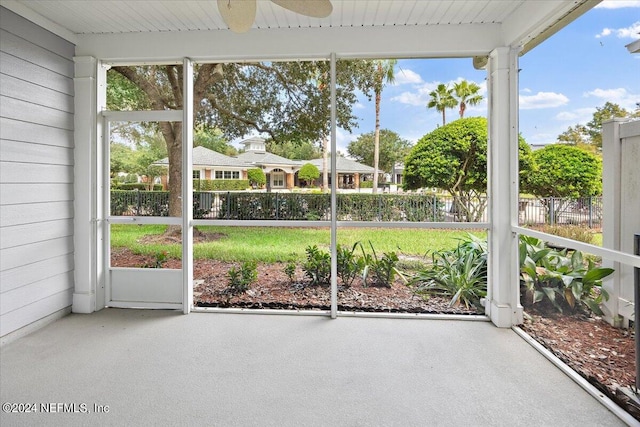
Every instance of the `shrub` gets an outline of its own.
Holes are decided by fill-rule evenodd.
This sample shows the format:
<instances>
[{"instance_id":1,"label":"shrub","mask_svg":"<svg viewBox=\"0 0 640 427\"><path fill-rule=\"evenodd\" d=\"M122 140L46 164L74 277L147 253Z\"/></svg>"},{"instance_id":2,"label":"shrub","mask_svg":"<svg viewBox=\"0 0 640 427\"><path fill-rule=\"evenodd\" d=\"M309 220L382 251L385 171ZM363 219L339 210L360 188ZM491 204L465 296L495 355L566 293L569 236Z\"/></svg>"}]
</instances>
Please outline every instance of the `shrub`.
<instances>
[{"instance_id":1,"label":"shrub","mask_svg":"<svg viewBox=\"0 0 640 427\"><path fill-rule=\"evenodd\" d=\"M582 308L588 308L596 314L602 315L602 311L599 306L603 299L608 299L608 293L602 287L602 279L613 273L614 269L608 268L596 267L591 259L587 259L586 266L581 251L574 251L569 257L567 249L559 251L550 248L541 240L527 236L520 236L520 254L521 282L525 288L525 298L530 297L533 304L547 300L560 312L566 309L573 311Z\"/></svg>"},{"instance_id":2,"label":"shrub","mask_svg":"<svg viewBox=\"0 0 640 427\"><path fill-rule=\"evenodd\" d=\"M395 252L385 253L379 258L371 242L368 243L371 248L371 253L366 253L362 244L359 245L363 253L363 259L364 267L362 277L364 286L370 285L380 287L391 287L397 273L406 282L402 273L398 270L396 266L399 260L398 256ZM372 279L368 281L370 274Z\"/></svg>"},{"instance_id":3,"label":"shrub","mask_svg":"<svg viewBox=\"0 0 640 427\"><path fill-rule=\"evenodd\" d=\"M241 264L240 269L236 269L234 265L227 273L229 281L228 282L228 290L232 293L241 293L247 291L252 283L254 283L257 279L257 270L255 262L245 262Z\"/></svg>"},{"instance_id":4,"label":"shrub","mask_svg":"<svg viewBox=\"0 0 640 427\"><path fill-rule=\"evenodd\" d=\"M338 245L337 248L337 270L338 276L341 280L344 286L351 286L357 275L362 272L365 266L365 262L364 259L355 255L355 251L359 243L355 243L351 249Z\"/></svg>"},{"instance_id":5,"label":"shrub","mask_svg":"<svg viewBox=\"0 0 640 427\"><path fill-rule=\"evenodd\" d=\"M306 182L311 185L315 179L319 178L320 174L319 169L314 165L310 163L305 163L301 168L298 173L298 178Z\"/></svg>"},{"instance_id":6,"label":"shrub","mask_svg":"<svg viewBox=\"0 0 640 427\"><path fill-rule=\"evenodd\" d=\"M449 306L457 306L463 303L466 308L473 306L481 308L481 299L487 296L487 243L469 234L469 240L461 241L454 250L446 251L436 251L432 253L432 265L418 272L411 282L414 292L423 296L436 295L445 296L450 298Z\"/></svg>"},{"instance_id":7,"label":"shrub","mask_svg":"<svg viewBox=\"0 0 640 427\"><path fill-rule=\"evenodd\" d=\"M249 180L235 179L217 179L215 180L194 180L193 185L194 191L239 191L246 190L250 185Z\"/></svg>"},{"instance_id":8,"label":"shrub","mask_svg":"<svg viewBox=\"0 0 640 427\"><path fill-rule=\"evenodd\" d=\"M257 188L262 188L266 183L266 178L265 174L263 170L259 168L252 168L247 171L247 177L249 182L252 187Z\"/></svg>"},{"instance_id":9,"label":"shrub","mask_svg":"<svg viewBox=\"0 0 640 427\"><path fill-rule=\"evenodd\" d=\"M288 278L291 284L292 282L293 284L295 277L296 267L296 263L292 261L289 261L284 268L284 271Z\"/></svg>"},{"instance_id":10,"label":"shrub","mask_svg":"<svg viewBox=\"0 0 640 427\"><path fill-rule=\"evenodd\" d=\"M593 241L593 235L592 231L588 228L583 226L569 225L543 225L536 228L543 232L561 237L567 238L591 244Z\"/></svg>"},{"instance_id":11,"label":"shrub","mask_svg":"<svg viewBox=\"0 0 640 427\"><path fill-rule=\"evenodd\" d=\"M331 257L329 253L321 250L315 245L306 248L305 251L307 255L307 258L302 267L306 275L310 280L312 285L330 285L331 269Z\"/></svg>"},{"instance_id":12,"label":"shrub","mask_svg":"<svg viewBox=\"0 0 640 427\"><path fill-rule=\"evenodd\" d=\"M364 189L373 188L373 182L371 181L360 181L359 186L359 187Z\"/></svg>"},{"instance_id":13,"label":"shrub","mask_svg":"<svg viewBox=\"0 0 640 427\"><path fill-rule=\"evenodd\" d=\"M113 181L111 186L112 190L127 190L131 191L132 190L147 191L148 189L147 184L143 183L113 183ZM153 184L153 191L162 191L163 189L162 185L158 184Z\"/></svg>"}]
</instances>

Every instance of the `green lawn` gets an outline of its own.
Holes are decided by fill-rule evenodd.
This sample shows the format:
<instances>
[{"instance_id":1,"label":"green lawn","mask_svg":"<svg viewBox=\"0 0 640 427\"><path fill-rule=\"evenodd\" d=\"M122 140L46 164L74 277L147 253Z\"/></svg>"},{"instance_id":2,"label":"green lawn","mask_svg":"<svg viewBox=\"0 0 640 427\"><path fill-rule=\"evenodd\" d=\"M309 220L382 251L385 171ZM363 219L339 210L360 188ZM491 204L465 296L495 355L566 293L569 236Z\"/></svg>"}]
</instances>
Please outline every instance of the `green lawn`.
<instances>
[{"instance_id":1,"label":"green lawn","mask_svg":"<svg viewBox=\"0 0 640 427\"><path fill-rule=\"evenodd\" d=\"M278 262L303 259L305 255L305 248L310 245L316 245L327 250L330 242L330 229L306 228L237 227L207 226L197 228L206 233L218 233L222 236L215 241L194 244L194 258L199 259L205 258L241 262L245 261ZM458 240L467 236L467 232L458 230L440 230L353 228L339 228L338 233L338 244L351 246L356 242L363 242L369 250L368 242L371 241L377 253L395 251L404 255L421 256L429 251L455 248ZM165 250L170 257L177 258L181 257L181 246L177 244L166 245L156 244L142 244L138 240L147 234L162 234L167 226L155 225L141 225L113 224L111 235L112 248L128 247L136 253L154 254ZM487 236L485 231L473 231L474 235L481 237Z\"/></svg>"}]
</instances>

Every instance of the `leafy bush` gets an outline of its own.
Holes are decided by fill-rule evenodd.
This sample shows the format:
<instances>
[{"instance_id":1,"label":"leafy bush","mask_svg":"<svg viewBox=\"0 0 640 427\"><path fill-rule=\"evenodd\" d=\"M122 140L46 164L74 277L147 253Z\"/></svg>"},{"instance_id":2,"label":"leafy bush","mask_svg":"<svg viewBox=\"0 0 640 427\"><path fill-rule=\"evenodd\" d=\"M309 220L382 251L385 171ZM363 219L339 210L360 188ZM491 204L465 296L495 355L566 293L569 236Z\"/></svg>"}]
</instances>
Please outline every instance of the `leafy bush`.
<instances>
[{"instance_id":1,"label":"leafy bush","mask_svg":"<svg viewBox=\"0 0 640 427\"><path fill-rule=\"evenodd\" d=\"M371 242L368 243L371 248L371 253L366 253L363 244L359 245L362 251L364 267L362 275L364 286L369 286L386 287L390 288L397 273L402 279L406 281L401 273L396 266L399 260L398 256L395 252L385 253L379 258ZM372 279L368 281L370 274Z\"/></svg>"},{"instance_id":2,"label":"leafy bush","mask_svg":"<svg viewBox=\"0 0 640 427\"><path fill-rule=\"evenodd\" d=\"M240 269L238 269L234 266L227 272L228 278L228 290L232 293L241 293L247 291L252 283L254 283L257 279L257 268L255 262L245 262L241 264Z\"/></svg>"},{"instance_id":3,"label":"leafy bush","mask_svg":"<svg viewBox=\"0 0 640 427\"><path fill-rule=\"evenodd\" d=\"M298 173L298 178L310 184L312 184L315 179L319 178L320 172L318 168L314 165L310 163L305 163L301 168Z\"/></svg>"},{"instance_id":4,"label":"leafy bush","mask_svg":"<svg viewBox=\"0 0 640 427\"><path fill-rule=\"evenodd\" d=\"M364 189L373 188L373 182L371 181L360 181L359 186L359 187Z\"/></svg>"},{"instance_id":5,"label":"leafy bush","mask_svg":"<svg viewBox=\"0 0 640 427\"><path fill-rule=\"evenodd\" d=\"M253 168L247 170L247 177L249 182L252 187L257 188L262 188L266 183L266 176L263 170L259 168Z\"/></svg>"},{"instance_id":6,"label":"leafy bush","mask_svg":"<svg viewBox=\"0 0 640 427\"><path fill-rule=\"evenodd\" d=\"M580 308L588 308L598 315L602 315L602 311L599 306L603 299L608 299L608 293L602 287L602 279L612 274L614 270L610 268L596 267L590 258L585 265L582 252L576 250L569 256L567 250L557 251L549 247L541 240L527 236L520 236L520 251L521 281L525 288L525 298L530 297L533 304L540 302L546 299L560 312L566 309L573 311Z\"/></svg>"},{"instance_id":7,"label":"leafy bush","mask_svg":"<svg viewBox=\"0 0 640 427\"><path fill-rule=\"evenodd\" d=\"M306 275L310 280L312 285L330 285L331 269L331 257L329 253L321 250L315 245L306 248L305 251L307 255L307 258L302 267Z\"/></svg>"},{"instance_id":8,"label":"leafy bush","mask_svg":"<svg viewBox=\"0 0 640 427\"><path fill-rule=\"evenodd\" d=\"M293 283L295 278L296 264L295 262L291 261L289 261L284 268L284 271L288 278L291 284L292 283Z\"/></svg>"},{"instance_id":9,"label":"leafy bush","mask_svg":"<svg viewBox=\"0 0 640 427\"><path fill-rule=\"evenodd\" d=\"M416 293L424 296L435 295L450 297L450 306L457 306L463 303L467 309L471 306L481 308L481 299L487 296L487 242L469 234L469 240L461 241L454 250L444 251L436 251L432 253L432 265L420 271L412 278L411 285Z\"/></svg>"},{"instance_id":10,"label":"leafy bush","mask_svg":"<svg viewBox=\"0 0 640 427\"><path fill-rule=\"evenodd\" d=\"M365 267L365 263L364 259L355 255L355 251L359 243L355 243L351 249L338 245L337 248L337 270L338 276L341 280L344 286L351 286L357 275L361 273Z\"/></svg>"},{"instance_id":11,"label":"leafy bush","mask_svg":"<svg viewBox=\"0 0 640 427\"><path fill-rule=\"evenodd\" d=\"M131 190L147 191L147 184L143 183L127 183L113 182L112 180L111 190L123 190L133 191ZM153 191L162 191L163 189L162 185L158 184L153 184Z\"/></svg>"},{"instance_id":12,"label":"leafy bush","mask_svg":"<svg viewBox=\"0 0 640 427\"><path fill-rule=\"evenodd\" d=\"M250 185L249 180L235 179L218 179L214 180L193 180L193 187L194 191L239 191L246 190Z\"/></svg>"}]
</instances>

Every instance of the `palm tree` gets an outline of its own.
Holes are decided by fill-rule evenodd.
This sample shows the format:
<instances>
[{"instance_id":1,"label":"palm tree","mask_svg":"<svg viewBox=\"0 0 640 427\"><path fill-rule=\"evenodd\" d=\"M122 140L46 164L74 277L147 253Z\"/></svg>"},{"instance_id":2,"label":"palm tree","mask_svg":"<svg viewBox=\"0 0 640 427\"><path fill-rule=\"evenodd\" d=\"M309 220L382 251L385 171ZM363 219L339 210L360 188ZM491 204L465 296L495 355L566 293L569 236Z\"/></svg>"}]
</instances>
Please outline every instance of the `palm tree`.
<instances>
[{"instance_id":1,"label":"palm tree","mask_svg":"<svg viewBox=\"0 0 640 427\"><path fill-rule=\"evenodd\" d=\"M445 110L448 108L454 108L458 103L456 99L453 95L453 89L450 89L446 84L440 83L434 91L430 92L430 99L427 105L427 108L435 108L437 111L442 112L443 126L446 124Z\"/></svg>"},{"instance_id":2,"label":"palm tree","mask_svg":"<svg viewBox=\"0 0 640 427\"><path fill-rule=\"evenodd\" d=\"M395 78L394 75L394 68L397 62L396 60L378 60L374 62L374 82L373 86L375 94L375 116L374 149L374 163L373 194L377 193L379 173L379 160L380 120L380 113L381 93L386 83L393 83Z\"/></svg>"},{"instance_id":3,"label":"palm tree","mask_svg":"<svg viewBox=\"0 0 640 427\"><path fill-rule=\"evenodd\" d=\"M469 83L468 81L464 80L454 84L454 92L459 102L459 110L460 118L464 118L464 115L467 105L473 106L478 104L483 100L483 96L479 94L480 86L473 82Z\"/></svg>"}]
</instances>

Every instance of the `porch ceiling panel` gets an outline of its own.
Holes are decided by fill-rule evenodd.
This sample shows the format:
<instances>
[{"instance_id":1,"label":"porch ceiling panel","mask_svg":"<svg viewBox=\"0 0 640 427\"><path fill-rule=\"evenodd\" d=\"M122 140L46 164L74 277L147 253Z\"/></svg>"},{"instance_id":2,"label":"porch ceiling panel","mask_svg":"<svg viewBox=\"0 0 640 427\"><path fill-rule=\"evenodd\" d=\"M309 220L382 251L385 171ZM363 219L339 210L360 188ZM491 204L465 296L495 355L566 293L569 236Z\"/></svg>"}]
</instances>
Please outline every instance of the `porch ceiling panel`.
<instances>
[{"instance_id":1,"label":"porch ceiling panel","mask_svg":"<svg viewBox=\"0 0 640 427\"><path fill-rule=\"evenodd\" d=\"M41 25L76 43L80 54L98 55L102 58L135 58L138 52L129 46L137 41L145 44L148 52L154 44L162 43L164 54L155 57L175 57L171 45L180 46L182 50L179 56L206 57L227 57L252 56L276 58L307 53L301 57L323 56L333 51L357 56L388 55L407 57L414 55L445 56L468 56L487 53L496 46L520 47L528 43L535 46L537 38L545 38L596 4L600 0L432 0L332 0L333 12L326 18L311 18L293 13L267 0L259 0L255 22L248 34L232 34L218 13L216 0L153 1L77 0L0 0L0 4ZM123 51L119 54L109 52L108 43L114 43ZM139 59L149 58L148 54L140 52ZM158 40L152 37L171 35ZM193 47L191 53L184 50Z\"/></svg>"}]
</instances>

